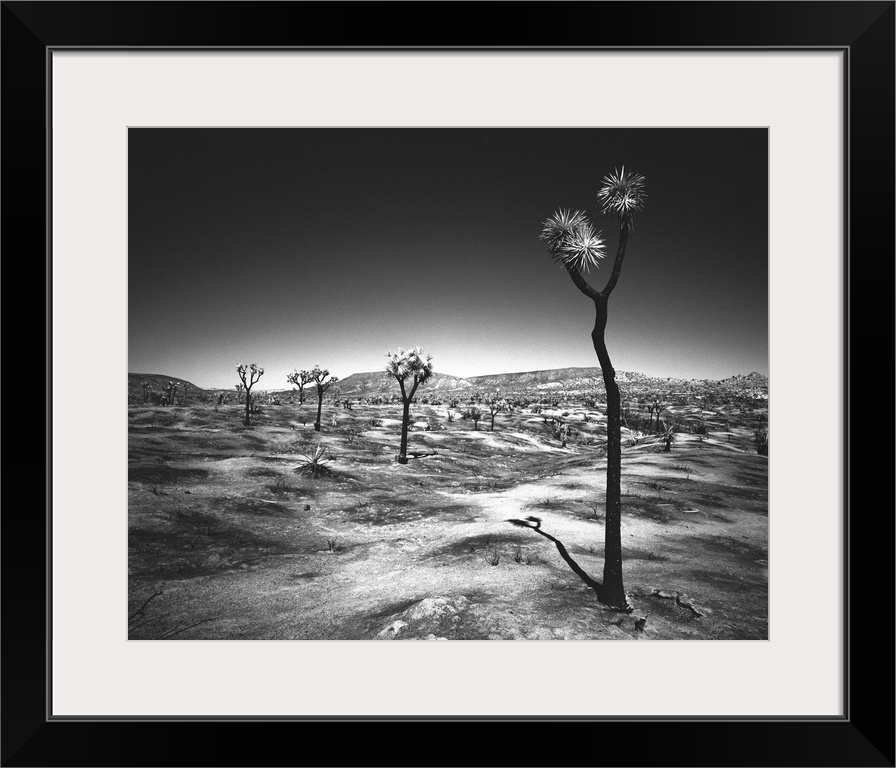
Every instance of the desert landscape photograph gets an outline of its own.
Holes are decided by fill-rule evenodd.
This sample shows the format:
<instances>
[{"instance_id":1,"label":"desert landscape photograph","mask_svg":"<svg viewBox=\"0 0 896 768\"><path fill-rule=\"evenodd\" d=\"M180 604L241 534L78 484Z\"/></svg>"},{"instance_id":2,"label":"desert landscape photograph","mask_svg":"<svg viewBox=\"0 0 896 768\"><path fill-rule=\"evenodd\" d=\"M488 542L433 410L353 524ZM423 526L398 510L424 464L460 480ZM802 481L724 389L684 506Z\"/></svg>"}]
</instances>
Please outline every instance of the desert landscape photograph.
<instances>
[{"instance_id":1,"label":"desert landscape photograph","mask_svg":"<svg viewBox=\"0 0 896 768\"><path fill-rule=\"evenodd\" d=\"M768 130L761 128L248 128L128 129L128 240L127 503L128 639L167 640L626 640L769 640Z\"/></svg>"}]
</instances>

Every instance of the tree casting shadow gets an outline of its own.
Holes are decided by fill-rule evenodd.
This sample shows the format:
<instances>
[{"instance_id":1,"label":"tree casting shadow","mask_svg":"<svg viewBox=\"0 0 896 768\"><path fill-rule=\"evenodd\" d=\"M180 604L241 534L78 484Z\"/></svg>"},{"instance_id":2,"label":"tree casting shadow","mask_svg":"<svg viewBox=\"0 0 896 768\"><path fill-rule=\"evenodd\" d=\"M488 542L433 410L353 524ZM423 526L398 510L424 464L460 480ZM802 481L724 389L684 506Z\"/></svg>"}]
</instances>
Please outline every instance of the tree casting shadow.
<instances>
[{"instance_id":1,"label":"tree casting shadow","mask_svg":"<svg viewBox=\"0 0 896 768\"><path fill-rule=\"evenodd\" d=\"M599 602L603 603L603 595L602 584L589 576L570 555L561 541L541 530L541 518L529 516L526 520L514 519L506 520L514 526L530 529L554 543L560 555L576 575L595 592Z\"/></svg>"}]
</instances>

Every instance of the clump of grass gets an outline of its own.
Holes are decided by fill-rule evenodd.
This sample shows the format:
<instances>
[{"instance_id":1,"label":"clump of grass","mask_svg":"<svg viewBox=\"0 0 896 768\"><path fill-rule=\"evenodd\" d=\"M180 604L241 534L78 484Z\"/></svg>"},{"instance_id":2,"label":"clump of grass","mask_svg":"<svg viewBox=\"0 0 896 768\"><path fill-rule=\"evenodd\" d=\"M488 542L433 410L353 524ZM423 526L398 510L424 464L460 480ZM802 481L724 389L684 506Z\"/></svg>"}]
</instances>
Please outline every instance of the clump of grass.
<instances>
[{"instance_id":1,"label":"clump of grass","mask_svg":"<svg viewBox=\"0 0 896 768\"><path fill-rule=\"evenodd\" d=\"M524 557L521 545L515 545L513 549L511 554L513 561L517 564L522 564L524 561Z\"/></svg>"},{"instance_id":2,"label":"clump of grass","mask_svg":"<svg viewBox=\"0 0 896 768\"><path fill-rule=\"evenodd\" d=\"M484 553L484 557L486 561L492 566L497 566L500 561L500 553L496 546L489 546Z\"/></svg>"},{"instance_id":3,"label":"clump of grass","mask_svg":"<svg viewBox=\"0 0 896 768\"><path fill-rule=\"evenodd\" d=\"M292 488L284 477L277 477L277 480L266 487L273 493L284 493L292 490Z\"/></svg>"},{"instance_id":4,"label":"clump of grass","mask_svg":"<svg viewBox=\"0 0 896 768\"><path fill-rule=\"evenodd\" d=\"M334 535L334 537L326 539L327 547L327 551L331 553L335 553L343 550L343 545L338 543L338 537Z\"/></svg>"},{"instance_id":5,"label":"clump of grass","mask_svg":"<svg viewBox=\"0 0 896 768\"><path fill-rule=\"evenodd\" d=\"M346 432L346 440L350 445L354 445L360 437L364 431L362 427L356 426L351 426Z\"/></svg>"}]
</instances>

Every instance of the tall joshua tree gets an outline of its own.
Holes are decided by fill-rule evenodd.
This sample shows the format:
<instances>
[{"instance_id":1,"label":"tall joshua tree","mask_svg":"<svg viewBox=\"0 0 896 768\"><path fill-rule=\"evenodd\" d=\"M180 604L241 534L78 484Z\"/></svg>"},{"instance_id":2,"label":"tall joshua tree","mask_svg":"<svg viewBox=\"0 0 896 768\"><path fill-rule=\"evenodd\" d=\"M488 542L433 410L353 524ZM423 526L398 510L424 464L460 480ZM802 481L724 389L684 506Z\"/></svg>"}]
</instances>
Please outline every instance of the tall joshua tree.
<instances>
[{"instance_id":1,"label":"tall joshua tree","mask_svg":"<svg viewBox=\"0 0 896 768\"><path fill-rule=\"evenodd\" d=\"M398 352L386 352L388 360L385 371L399 382L403 406L403 411L400 450L397 459L398 463L407 464L407 437L409 422L409 407L419 385L426 382L432 376L433 368L431 355L425 355L420 347L412 350L399 349Z\"/></svg>"},{"instance_id":2,"label":"tall joshua tree","mask_svg":"<svg viewBox=\"0 0 896 768\"><path fill-rule=\"evenodd\" d=\"M257 382L264 373L264 369L253 363L249 365L243 364L237 366L237 370L241 380L245 393L245 409L244 426L250 426L251 422L251 400L252 402L251 390L252 386Z\"/></svg>"},{"instance_id":3,"label":"tall joshua tree","mask_svg":"<svg viewBox=\"0 0 896 768\"><path fill-rule=\"evenodd\" d=\"M312 383L314 379L311 372L306 370L296 370L287 376L288 382L296 386L298 389L300 400L299 405L302 405L304 401L304 388L307 384Z\"/></svg>"},{"instance_id":4,"label":"tall joshua tree","mask_svg":"<svg viewBox=\"0 0 896 768\"><path fill-rule=\"evenodd\" d=\"M327 378L330 374L329 370L325 369L321 369L319 365L315 365L315 367L309 372L310 380L314 382L316 386L318 397L318 404L317 415L314 427L315 431L320 431L321 427L321 416L323 397L324 394L330 386L338 381L338 377L332 376L328 379Z\"/></svg>"},{"instance_id":5,"label":"tall joshua tree","mask_svg":"<svg viewBox=\"0 0 896 768\"><path fill-rule=\"evenodd\" d=\"M621 397L605 341L605 332L608 315L608 301L619 279L634 215L642 210L645 197L643 176L625 172L624 166L622 171L617 171L604 177L597 197L603 214L612 216L618 221L619 241L611 275L603 289L598 291L583 277L582 271L597 266L605 254L601 231L596 232L585 214L579 211L561 210L544 222L540 238L547 242L550 256L565 268L576 287L594 303L596 316L591 339L601 367L607 396L607 474L605 508L605 560L600 599L606 605L622 609L629 608L623 584L621 530Z\"/></svg>"}]
</instances>

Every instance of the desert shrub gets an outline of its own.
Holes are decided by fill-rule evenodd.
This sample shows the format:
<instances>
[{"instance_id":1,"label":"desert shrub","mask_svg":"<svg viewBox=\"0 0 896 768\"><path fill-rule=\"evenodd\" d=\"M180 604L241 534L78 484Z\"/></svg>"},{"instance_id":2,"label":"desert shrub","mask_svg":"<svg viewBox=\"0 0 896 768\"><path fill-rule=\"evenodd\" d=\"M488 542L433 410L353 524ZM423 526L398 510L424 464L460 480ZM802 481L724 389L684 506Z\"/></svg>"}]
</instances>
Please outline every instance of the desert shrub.
<instances>
[{"instance_id":1,"label":"desert shrub","mask_svg":"<svg viewBox=\"0 0 896 768\"><path fill-rule=\"evenodd\" d=\"M332 474L332 470L326 465L333 459L329 458L324 458L327 452L327 447L323 445L317 444L312 450L310 454L301 454L305 461L293 470L301 474L308 474L313 477L317 477L321 475Z\"/></svg>"}]
</instances>

